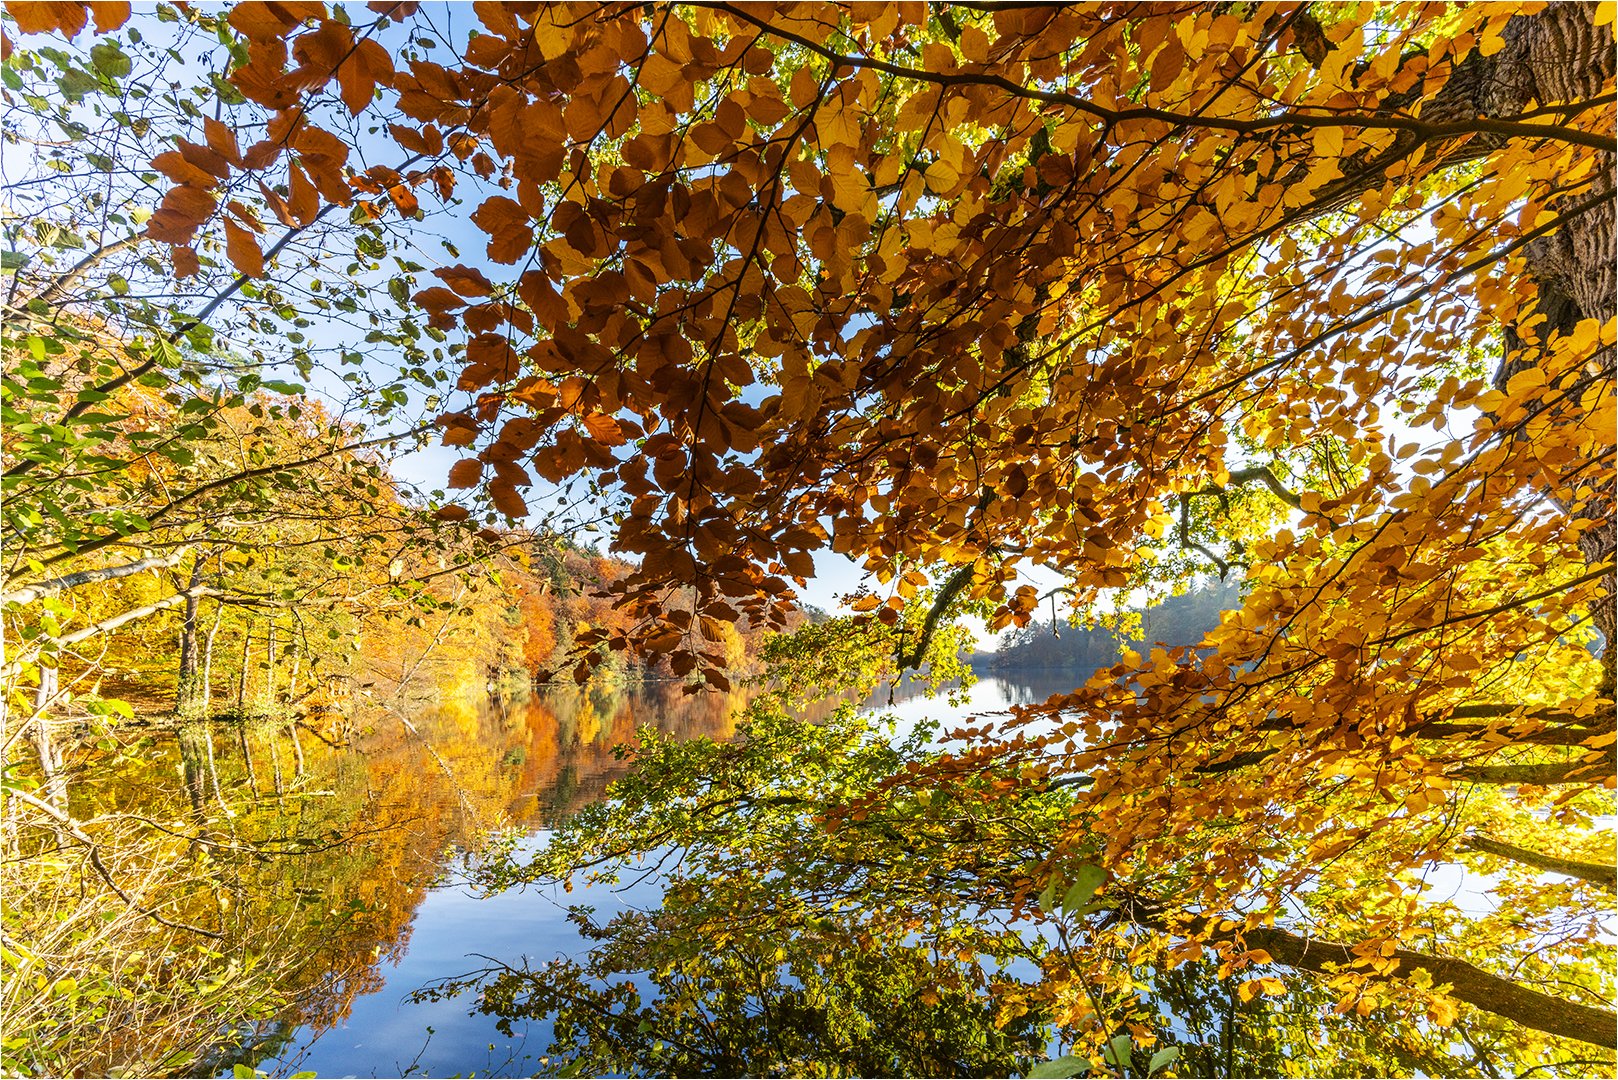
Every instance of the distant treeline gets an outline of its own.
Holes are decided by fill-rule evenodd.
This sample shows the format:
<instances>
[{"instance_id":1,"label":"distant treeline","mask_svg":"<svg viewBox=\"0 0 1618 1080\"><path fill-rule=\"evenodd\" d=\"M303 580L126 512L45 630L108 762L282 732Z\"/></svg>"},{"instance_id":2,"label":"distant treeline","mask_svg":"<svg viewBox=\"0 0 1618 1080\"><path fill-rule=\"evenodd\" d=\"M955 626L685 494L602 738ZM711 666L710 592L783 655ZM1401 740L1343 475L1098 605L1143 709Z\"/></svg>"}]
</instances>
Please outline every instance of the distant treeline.
<instances>
[{"instance_id":1,"label":"distant treeline","mask_svg":"<svg viewBox=\"0 0 1618 1080\"><path fill-rule=\"evenodd\" d=\"M1065 622L1035 621L1008 634L989 663L995 670L1042 670L1088 672L1116 662L1124 648L1195 645L1219 623L1221 613L1240 605L1241 583L1235 577L1176 596L1138 611L1138 632L1118 631L1106 626L1079 627Z\"/></svg>"}]
</instances>

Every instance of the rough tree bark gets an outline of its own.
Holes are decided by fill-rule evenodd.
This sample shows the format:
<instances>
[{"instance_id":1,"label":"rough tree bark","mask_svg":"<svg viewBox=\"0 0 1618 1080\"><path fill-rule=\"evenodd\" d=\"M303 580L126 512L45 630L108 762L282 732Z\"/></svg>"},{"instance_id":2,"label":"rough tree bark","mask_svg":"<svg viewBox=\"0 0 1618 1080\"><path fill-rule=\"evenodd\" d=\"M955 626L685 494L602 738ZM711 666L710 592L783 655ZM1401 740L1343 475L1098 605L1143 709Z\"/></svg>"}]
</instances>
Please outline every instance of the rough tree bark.
<instances>
[{"instance_id":1,"label":"rough tree bark","mask_svg":"<svg viewBox=\"0 0 1618 1080\"><path fill-rule=\"evenodd\" d=\"M1618 65L1612 24L1596 26L1596 3L1553 3L1537 14L1514 19L1507 25L1506 48L1489 59L1492 77L1477 80L1476 105L1480 111L1502 115L1523 110L1531 105L1588 100L1600 96ZM1536 332L1568 331L1587 318L1604 323L1618 314L1618 263L1615 259L1615 240L1618 236L1618 206L1614 200L1614 157L1602 152L1594 190L1563 200L1563 206L1603 195L1596 208L1576 216L1559 230L1531 242L1525 249L1526 265L1539 290L1538 311L1548 319ZM1585 470L1588 485L1575 501L1560 503L1564 512L1596 523L1581 536L1581 549L1592 568L1612 560L1618 541L1613 512L1615 477L1610 463L1574 462L1569 468ZM1604 694L1613 696L1618 649L1614 648L1618 595L1610 577L1606 596L1591 616L1604 637ZM1497 380L1503 382L1519 369L1537 362L1536 344L1509 330ZM1614 373L1614 351L1609 348L1597 355L1592 373L1610 383Z\"/></svg>"}]
</instances>

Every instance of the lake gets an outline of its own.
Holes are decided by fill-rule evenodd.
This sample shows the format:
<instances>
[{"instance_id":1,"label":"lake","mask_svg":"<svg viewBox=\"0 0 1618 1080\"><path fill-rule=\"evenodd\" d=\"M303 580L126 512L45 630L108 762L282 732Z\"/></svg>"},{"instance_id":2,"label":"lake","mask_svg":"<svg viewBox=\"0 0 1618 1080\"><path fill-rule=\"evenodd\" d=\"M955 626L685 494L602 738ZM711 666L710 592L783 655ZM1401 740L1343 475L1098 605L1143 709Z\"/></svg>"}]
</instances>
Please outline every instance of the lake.
<instances>
[{"instance_id":1,"label":"lake","mask_svg":"<svg viewBox=\"0 0 1618 1080\"><path fill-rule=\"evenodd\" d=\"M230 1059L199 1057L208 1074L227 1075L240 1063L274 1076L530 1075L543 1066L551 1034L547 1022L514 1023L508 1037L490 1016L472 1013L473 996L417 1002L411 992L495 963L581 954L588 945L567 918L568 904L589 903L603 916L628 907L652 908L662 895L655 877L617 889L532 887L482 896L462 876L486 835L514 827L529 848L545 844L551 824L597 799L628 766L613 749L632 742L642 724L681 738L730 739L746 693L684 693L678 684L648 684L623 688L568 689L411 709L373 709L359 730L276 724L197 725L83 753L78 768L81 799L88 787L101 805L187 822L229 869L219 900L228 941L258 963L275 965L277 986L292 999L238 1032L242 1049ZM900 727L996 712L1071 687L1071 680L1034 675L1021 682L986 677L952 703L901 689L867 704L891 713Z\"/></svg>"}]
</instances>

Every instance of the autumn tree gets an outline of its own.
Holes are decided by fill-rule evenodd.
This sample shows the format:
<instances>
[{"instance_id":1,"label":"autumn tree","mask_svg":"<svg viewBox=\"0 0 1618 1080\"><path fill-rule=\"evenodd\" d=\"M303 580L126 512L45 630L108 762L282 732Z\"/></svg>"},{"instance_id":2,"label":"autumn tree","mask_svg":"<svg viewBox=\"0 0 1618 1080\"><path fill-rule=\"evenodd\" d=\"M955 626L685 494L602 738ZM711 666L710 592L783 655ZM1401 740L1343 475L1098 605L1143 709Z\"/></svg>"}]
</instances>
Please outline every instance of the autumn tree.
<instances>
[{"instance_id":1,"label":"autumn tree","mask_svg":"<svg viewBox=\"0 0 1618 1080\"><path fill-rule=\"evenodd\" d=\"M1037 565L1064 577L1063 597L1082 611L1149 582L1243 568L1245 600L1195 651L1154 650L1115 667L883 789L961 785L972 800L1066 788L1076 809L1007 903L1033 917L1036 895L1099 865L1112 916L1092 915L1092 935L1139 934L1174 960L1215 954L1223 972L1270 961L1319 976L1353 1010L1390 985L1450 1021L1456 999L1536 1037L1611 1044L1613 1020L1590 918L1612 888L1610 850L1592 824L1611 809L1613 668L1613 36L1610 11L1590 4L1065 6L476 4L477 31L429 57L432 18L412 3L378 0L360 20L316 2L248 2L224 14L232 119L160 156L170 186L146 230L184 270L220 240L240 273L258 280L278 249L233 216L228 195L253 186L290 238L336 207L365 223L462 198L488 244L412 294L429 328L454 340L456 399L437 419L446 444L468 448L450 478L517 516L536 477L617 513L615 546L639 564L613 585L629 625L584 636L581 647L665 652L678 673L715 668L722 658L702 619L781 625L821 549L860 559L876 589L856 606L873 621L914 630L896 649L909 662L960 604L986 604L997 627L1026 621L1042 597L1018 573ZM1458 920L1421 896L1421 870L1458 859L1502 872L1606 864L1562 882L1510 888L1532 913ZM12 4L19 32L81 33L85 4ZM352 162L342 132L372 122L387 163ZM1041 992L1082 1013L1078 982L1052 976ZM693 618L669 603L683 589L695 597Z\"/></svg>"}]
</instances>

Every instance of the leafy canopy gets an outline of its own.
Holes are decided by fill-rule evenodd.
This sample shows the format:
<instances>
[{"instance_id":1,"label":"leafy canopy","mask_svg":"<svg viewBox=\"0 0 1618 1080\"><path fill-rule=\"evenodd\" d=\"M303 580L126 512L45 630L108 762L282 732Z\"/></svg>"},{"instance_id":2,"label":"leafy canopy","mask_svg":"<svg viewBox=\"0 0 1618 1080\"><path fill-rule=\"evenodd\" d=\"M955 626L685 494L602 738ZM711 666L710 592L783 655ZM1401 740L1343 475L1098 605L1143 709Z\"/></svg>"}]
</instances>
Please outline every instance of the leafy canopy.
<instances>
[{"instance_id":1,"label":"leafy canopy","mask_svg":"<svg viewBox=\"0 0 1618 1080\"><path fill-rule=\"evenodd\" d=\"M1099 864L1132 923L1183 960L1213 953L1225 974L1268 959L1323 974L1346 1011L1390 978L1450 1022L1455 998L1509 1019L1512 1039L1610 1041L1611 1013L1574 999L1610 1000L1591 911L1601 872L1538 885L1514 876L1501 910L1470 919L1426 895L1420 875L1435 862L1591 867L1604 844L1592 824L1610 810L1612 650L1595 659L1596 635L1612 638L1613 82L1611 10L1579 5L1307 4L1084 6L474 4L475 30L448 35L415 3L373 2L362 17L318 2L248 2L230 7L223 35L239 104L151 162L171 185L146 228L183 275L219 246L244 279L275 275L277 245L341 206L356 224L463 200L483 253L435 269L411 299L458 348L454 399L437 424L466 455L449 476L515 517L541 482L600 499L616 513L616 548L640 562L613 585L631 624L581 637L580 646L665 652L677 674L719 667L723 623L781 624L823 549L860 559L876 587L854 609L899 632L901 661L919 658L950 611L977 603L998 627L1027 621L1042 598L1020 570L1052 569L1080 611L1124 589L1242 567L1246 599L1196 650L1151 649L882 787L895 798L957 780L979 800L1069 784L1080 808L1009 903L1026 912L1051 880ZM84 4L12 4L18 30L80 32ZM233 195L257 191L278 225L244 220ZM1049 977L1044 992L1072 1004L1079 984ZM98 30L120 22L119 5L93 5Z\"/></svg>"}]
</instances>

